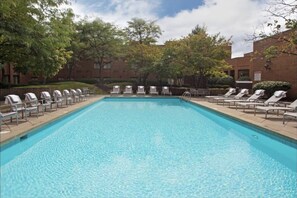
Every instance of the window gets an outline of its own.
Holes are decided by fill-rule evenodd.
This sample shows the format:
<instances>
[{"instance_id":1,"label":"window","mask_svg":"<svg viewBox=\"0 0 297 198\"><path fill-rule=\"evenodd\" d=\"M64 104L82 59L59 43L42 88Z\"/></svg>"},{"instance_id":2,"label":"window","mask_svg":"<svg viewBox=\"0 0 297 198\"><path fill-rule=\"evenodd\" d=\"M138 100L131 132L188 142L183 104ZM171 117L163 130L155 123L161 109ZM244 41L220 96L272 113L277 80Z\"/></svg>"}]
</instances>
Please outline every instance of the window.
<instances>
[{"instance_id":1,"label":"window","mask_svg":"<svg viewBox=\"0 0 297 198\"><path fill-rule=\"evenodd\" d=\"M230 76L234 78L232 79L235 79L235 71L234 70L230 70Z\"/></svg>"},{"instance_id":2,"label":"window","mask_svg":"<svg viewBox=\"0 0 297 198\"><path fill-rule=\"evenodd\" d=\"M261 71L255 71L254 74L254 81L261 81Z\"/></svg>"},{"instance_id":3,"label":"window","mask_svg":"<svg viewBox=\"0 0 297 198\"><path fill-rule=\"evenodd\" d=\"M13 75L13 84L19 84L20 83L20 79L19 75Z\"/></svg>"},{"instance_id":4,"label":"window","mask_svg":"<svg viewBox=\"0 0 297 198\"><path fill-rule=\"evenodd\" d=\"M95 62L94 65L94 69L100 69L100 66L98 62Z\"/></svg>"},{"instance_id":5,"label":"window","mask_svg":"<svg viewBox=\"0 0 297 198\"><path fill-rule=\"evenodd\" d=\"M111 69L111 63L107 63L109 64L105 64L103 68L106 69Z\"/></svg>"},{"instance_id":6,"label":"window","mask_svg":"<svg viewBox=\"0 0 297 198\"><path fill-rule=\"evenodd\" d=\"M10 82L9 77L9 75L3 75L2 82L7 84L8 83Z\"/></svg>"},{"instance_id":7,"label":"window","mask_svg":"<svg viewBox=\"0 0 297 198\"><path fill-rule=\"evenodd\" d=\"M238 78L245 77L245 76L249 77L249 69L241 69L243 70L238 70Z\"/></svg>"}]
</instances>

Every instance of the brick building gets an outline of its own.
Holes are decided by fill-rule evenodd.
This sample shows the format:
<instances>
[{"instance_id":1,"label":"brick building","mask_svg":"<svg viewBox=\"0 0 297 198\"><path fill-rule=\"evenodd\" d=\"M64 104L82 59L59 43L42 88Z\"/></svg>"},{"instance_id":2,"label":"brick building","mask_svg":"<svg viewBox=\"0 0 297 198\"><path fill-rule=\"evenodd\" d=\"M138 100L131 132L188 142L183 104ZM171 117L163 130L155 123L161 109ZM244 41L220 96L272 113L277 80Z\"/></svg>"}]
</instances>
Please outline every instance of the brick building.
<instances>
[{"instance_id":1,"label":"brick building","mask_svg":"<svg viewBox=\"0 0 297 198\"><path fill-rule=\"evenodd\" d=\"M72 69L71 75L68 73L70 73L70 69L67 65L61 70L59 72L53 79L56 80L63 80L72 79L76 80L89 79L95 79L99 78L99 68L94 61L88 60L80 60L82 61L78 62L76 67ZM104 66L101 74L104 79L127 79L136 78L137 76L135 72L131 70L127 64L122 60L116 60L111 62L111 63Z\"/></svg>"},{"instance_id":2,"label":"brick building","mask_svg":"<svg viewBox=\"0 0 297 198\"><path fill-rule=\"evenodd\" d=\"M232 65L232 70L228 71L229 75L233 76L236 81L242 76L248 76L252 80L254 84L261 81L286 81L292 84L292 88L288 91L287 96L292 99L297 99L297 55L292 55L290 54L283 53L270 60L265 59L262 54L264 50L271 46L283 46L284 42L279 37L289 36L293 33L297 34L297 32L292 31L286 31L274 36L253 42L253 52L245 54L243 57L235 58L228 60L228 64ZM293 52L297 54L297 46L296 46Z\"/></svg>"},{"instance_id":3,"label":"brick building","mask_svg":"<svg viewBox=\"0 0 297 198\"><path fill-rule=\"evenodd\" d=\"M232 66L232 69L226 72L236 80L243 76L247 76L255 83L268 80L281 81L285 81L290 82L292 86L287 95L291 98L297 98L297 55L282 54L268 61L264 59L262 54L263 50L273 45L280 46L284 44L281 40L277 39L279 35L271 37L254 42L253 48L253 52L248 53L241 57L230 59L226 61ZM115 79L127 79L136 78L137 76L135 72L131 70L123 60L116 60L103 68L102 73L102 77L106 79L110 78ZM78 66L73 69L69 79L75 80L90 79L98 78L99 74L98 68L94 61L86 60L82 60L77 64ZM0 71L0 81L4 83L19 84L26 84L39 79L31 74L24 75L16 72L14 72L12 65L6 64ZM68 80L70 68L66 65L52 80ZM283 35L288 35L297 32L290 31L286 31L279 34ZM297 54L297 48L295 48L296 52Z\"/></svg>"}]
</instances>

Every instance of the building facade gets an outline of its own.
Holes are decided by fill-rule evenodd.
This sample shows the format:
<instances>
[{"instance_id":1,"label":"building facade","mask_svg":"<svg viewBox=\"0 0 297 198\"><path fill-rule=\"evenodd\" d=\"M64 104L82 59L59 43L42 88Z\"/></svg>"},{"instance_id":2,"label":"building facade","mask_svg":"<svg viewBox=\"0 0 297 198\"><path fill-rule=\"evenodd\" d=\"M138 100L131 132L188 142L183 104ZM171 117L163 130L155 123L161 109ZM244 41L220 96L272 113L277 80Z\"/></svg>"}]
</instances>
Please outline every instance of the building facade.
<instances>
[{"instance_id":1,"label":"building facade","mask_svg":"<svg viewBox=\"0 0 297 198\"><path fill-rule=\"evenodd\" d=\"M234 77L235 81L239 79L243 76L247 76L254 84L258 82L265 81L284 81L289 82L292 86L290 90L288 91L287 96L292 99L297 99L297 46L291 49L292 54L288 53L280 53L275 57L270 59L266 59L263 55L264 50L272 46L276 46L281 47L287 44L280 38L289 38L293 34L297 34L296 30L295 32L291 30L292 31L286 31L274 36L253 42L253 52L246 54L242 57L232 59L227 62L232 66L232 70L228 71L229 75Z\"/></svg>"},{"instance_id":2,"label":"building facade","mask_svg":"<svg viewBox=\"0 0 297 198\"><path fill-rule=\"evenodd\" d=\"M263 51L267 48L274 45L277 46L281 46L285 44L283 40L277 39L281 36L288 36L293 33L297 34L291 30L283 32L281 34L253 42L253 52L248 53L241 57L226 60L232 67L232 69L226 72L236 80L249 78L254 83L271 80L274 81L286 81L291 83L292 87L288 92L287 96L293 99L297 98L297 55L283 53L268 61L263 57ZM83 60L78 62L75 67L71 69L67 64L54 78L50 79L59 81L68 80L78 80L95 79L99 78L99 68L94 61L88 60ZM132 70L129 67L123 60L114 60L109 64L104 66L101 74L104 79L116 79L121 80L137 78L137 74ZM29 74L25 75L15 72L11 64L6 64L0 71L0 79L2 83L21 84L27 84L38 80L38 77ZM297 47L295 47L295 53L297 54Z\"/></svg>"}]
</instances>

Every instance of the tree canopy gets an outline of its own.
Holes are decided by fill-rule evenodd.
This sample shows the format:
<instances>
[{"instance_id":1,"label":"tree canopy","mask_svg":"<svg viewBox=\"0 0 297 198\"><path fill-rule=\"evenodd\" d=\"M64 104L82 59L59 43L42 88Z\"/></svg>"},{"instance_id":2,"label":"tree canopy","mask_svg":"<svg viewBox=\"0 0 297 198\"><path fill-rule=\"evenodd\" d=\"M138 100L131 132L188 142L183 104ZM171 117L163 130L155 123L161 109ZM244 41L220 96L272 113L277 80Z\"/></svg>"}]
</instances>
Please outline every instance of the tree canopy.
<instances>
[{"instance_id":1,"label":"tree canopy","mask_svg":"<svg viewBox=\"0 0 297 198\"><path fill-rule=\"evenodd\" d=\"M149 21L145 21L144 19L134 18L130 21L128 21L128 27L124 29L129 40L127 44L128 49L126 54L126 58L127 62L130 66L138 75L139 83L146 84L147 77L152 73L154 73L154 69L160 60L161 56L161 51L160 47L155 45L157 39L161 34L161 30L159 26L154 23L156 22Z\"/></svg>"},{"instance_id":2,"label":"tree canopy","mask_svg":"<svg viewBox=\"0 0 297 198\"><path fill-rule=\"evenodd\" d=\"M130 21L128 21L128 26L125 30L130 41L131 42L137 42L140 44L145 44L147 45L156 43L157 39L159 38L161 34L161 30L159 26L154 23L156 22L152 21L146 21L143 19L138 18L134 18Z\"/></svg>"},{"instance_id":3,"label":"tree canopy","mask_svg":"<svg viewBox=\"0 0 297 198\"><path fill-rule=\"evenodd\" d=\"M85 20L81 21L78 26L77 29L79 36L80 40L84 43L84 53L88 59L93 60L95 66L98 70L98 77L101 83L102 81L102 77L101 73L104 66L111 63L114 59L120 56L122 47L124 43L124 34L113 25L109 23L106 23L99 19L89 22Z\"/></svg>"},{"instance_id":4,"label":"tree canopy","mask_svg":"<svg viewBox=\"0 0 297 198\"><path fill-rule=\"evenodd\" d=\"M268 22L266 25L270 28L271 32L267 32L263 31L256 35L255 34L255 38L261 38L261 39L269 37L276 40L278 42L282 42L282 45L274 45L269 47L264 51L263 55L268 61L273 57L275 57L282 53L297 56L297 20L296 16L297 12L297 1L277 0L273 0L269 2L268 9L266 10L269 14L272 21ZM291 30L289 34L283 34L281 33L284 29Z\"/></svg>"},{"instance_id":5,"label":"tree canopy","mask_svg":"<svg viewBox=\"0 0 297 198\"><path fill-rule=\"evenodd\" d=\"M175 78L186 75L195 77L196 87L207 87L207 77L212 76L223 75L224 70L229 69L230 67L225 60L226 58L230 57L230 50L227 49L230 44L229 40L223 37L218 34L212 35L214 36L208 34L205 27L202 28L198 26L192 31L192 33L185 37L177 41L166 42L165 48L166 53L164 60L168 61L169 67L173 75L172 77ZM166 60L166 56L168 57Z\"/></svg>"},{"instance_id":6,"label":"tree canopy","mask_svg":"<svg viewBox=\"0 0 297 198\"><path fill-rule=\"evenodd\" d=\"M71 52L65 49L69 45L70 41L69 35L72 30L72 20L73 14L71 10L65 10L60 8L60 6L68 2L65 0L29 0L25 1L13 0L2 0L0 3L0 8L1 12L0 17L0 61L2 64L7 63L12 63L16 71L25 72L30 71L34 74L44 77L44 80L55 75L62 67L70 56Z\"/></svg>"}]
</instances>

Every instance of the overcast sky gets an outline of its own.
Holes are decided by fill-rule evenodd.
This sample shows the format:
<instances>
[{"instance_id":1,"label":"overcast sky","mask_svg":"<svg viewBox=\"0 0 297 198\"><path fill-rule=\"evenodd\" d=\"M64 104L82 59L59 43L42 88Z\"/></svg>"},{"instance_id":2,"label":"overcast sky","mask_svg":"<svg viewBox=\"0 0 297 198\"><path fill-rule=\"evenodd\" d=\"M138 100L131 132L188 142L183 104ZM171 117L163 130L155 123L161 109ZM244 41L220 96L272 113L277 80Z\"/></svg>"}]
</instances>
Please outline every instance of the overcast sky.
<instances>
[{"instance_id":1,"label":"overcast sky","mask_svg":"<svg viewBox=\"0 0 297 198\"><path fill-rule=\"evenodd\" d=\"M268 14L265 10L268 0L180 0L72 0L71 6L75 13L81 17L87 16L91 19L96 18L100 18L106 22L110 22L119 27L126 27L128 21L135 17L147 20L154 20L160 27L162 31L162 35L158 42L161 44L168 40L180 38L189 34L196 25L205 26L210 34L214 34L219 33L227 38L232 37L232 57L237 57L252 51L252 42L245 41L248 37L254 33L256 29L261 28L268 19Z\"/></svg>"}]
</instances>

